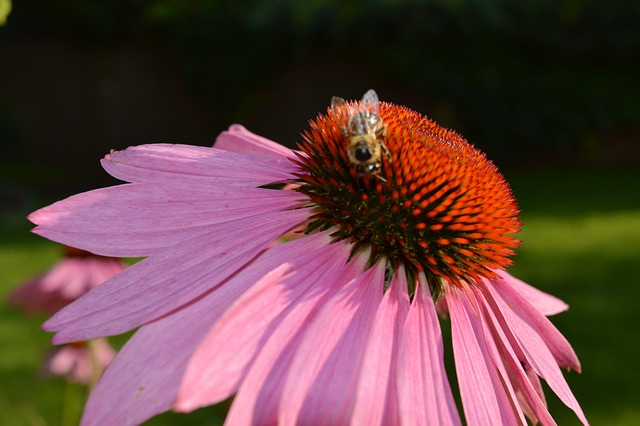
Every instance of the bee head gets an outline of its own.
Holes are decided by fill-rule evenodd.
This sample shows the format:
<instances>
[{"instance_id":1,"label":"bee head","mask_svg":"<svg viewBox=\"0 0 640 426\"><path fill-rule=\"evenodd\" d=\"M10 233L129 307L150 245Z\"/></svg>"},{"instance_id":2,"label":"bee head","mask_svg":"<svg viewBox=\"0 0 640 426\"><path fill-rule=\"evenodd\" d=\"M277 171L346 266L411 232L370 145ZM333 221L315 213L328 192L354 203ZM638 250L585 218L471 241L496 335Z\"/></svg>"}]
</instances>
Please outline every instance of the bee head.
<instances>
[{"instance_id":1,"label":"bee head","mask_svg":"<svg viewBox=\"0 0 640 426\"><path fill-rule=\"evenodd\" d=\"M356 160L363 163L369 161L373 155L370 150L366 142L364 141L360 141L355 145L354 149L353 154Z\"/></svg>"}]
</instances>

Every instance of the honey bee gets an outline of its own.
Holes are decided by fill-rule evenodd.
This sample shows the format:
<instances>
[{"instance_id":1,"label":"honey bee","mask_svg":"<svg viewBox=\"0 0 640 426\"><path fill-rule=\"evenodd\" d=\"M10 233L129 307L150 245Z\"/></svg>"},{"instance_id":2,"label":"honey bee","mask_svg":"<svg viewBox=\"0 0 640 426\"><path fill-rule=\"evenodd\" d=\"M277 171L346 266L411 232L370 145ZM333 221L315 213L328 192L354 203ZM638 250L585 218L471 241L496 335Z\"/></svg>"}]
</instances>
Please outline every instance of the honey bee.
<instances>
[{"instance_id":1,"label":"honey bee","mask_svg":"<svg viewBox=\"0 0 640 426\"><path fill-rule=\"evenodd\" d=\"M379 109L379 100L375 90L369 90L364 95L357 106L351 106L341 97L333 97L331 101L331 108L337 120L342 133L348 138L346 150L349 161L354 165L358 176L376 176L380 173L383 155L391 162L391 156L384 142L386 135L387 127L378 113Z\"/></svg>"}]
</instances>

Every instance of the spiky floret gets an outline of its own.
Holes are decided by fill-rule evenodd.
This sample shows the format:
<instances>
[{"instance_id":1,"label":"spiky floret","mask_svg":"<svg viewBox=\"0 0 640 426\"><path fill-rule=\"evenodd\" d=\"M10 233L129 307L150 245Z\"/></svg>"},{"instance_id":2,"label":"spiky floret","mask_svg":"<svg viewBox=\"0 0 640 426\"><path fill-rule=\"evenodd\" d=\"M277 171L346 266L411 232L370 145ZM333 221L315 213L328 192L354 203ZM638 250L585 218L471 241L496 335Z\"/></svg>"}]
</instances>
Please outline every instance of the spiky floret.
<instances>
[{"instance_id":1,"label":"spiky floret","mask_svg":"<svg viewBox=\"0 0 640 426\"><path fill-rule=\"evenodd\" d=\"M381 103L379 113L387 127L385 142L391 159L382 157L380 175L358 176L346 153L347 136L343 134L331 110L312 121L299 146L302 152L295 161L302 169L297 175L300 185L297 190L307 195L314 210L306 231L330 230L336 240L346 240L353 244L354 253L364 248L371 249L370 264L384 257L395 270L402 263L411 276L423 270L434 290L440 290L445 281L458 286L464 282L472 283L480 277L495 278L494 269L502 269L512 263L509 258L520 242L510 235L520 231L519 211L509 186L492 162L455 132L440 127L433 121L407 108L388 103Z\"/></svg>"}]
</instances>

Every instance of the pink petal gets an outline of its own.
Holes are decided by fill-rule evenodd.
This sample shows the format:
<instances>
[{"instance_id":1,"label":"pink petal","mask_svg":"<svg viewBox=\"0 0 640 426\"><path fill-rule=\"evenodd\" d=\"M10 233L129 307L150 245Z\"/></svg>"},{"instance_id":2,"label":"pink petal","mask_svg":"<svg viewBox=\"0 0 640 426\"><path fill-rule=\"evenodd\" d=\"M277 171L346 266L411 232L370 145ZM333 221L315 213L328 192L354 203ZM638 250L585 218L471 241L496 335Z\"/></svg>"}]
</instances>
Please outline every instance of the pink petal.
<instances>
[{"instance_id":1,"label":"pink petal","mask_svg":"<svg viewBox=\"0 0 640 426\"><path fill-rule=\"evenodd\" d=\"M339 279L344 269L334 267L346 263L349 253L342 244L331 244L328 235L320 234L306 237L276 246L260 258L270 259L273 265L279 265L268 274L256 279L256 284L232 305L210 331L193 356L183 382L176 408L181 411L188 411L223 400L236 390L247 371L254 363L254 359L285 317L289 318L292 310L300 310L300 306L314 305L323 291L315 291L327 281ZM298 320L293 325L298 328L303 322ZM248 269L254 269L252 264Z\"/></svg>"},{"instance_id":2,"label":"pink petal","mask_svg":"<svg viewBox=\"0 0 640 426\"><path fill-rule=\"evenodd\" d=\"M465 291L447 286L446 289L448 308L451 317L452 339L456 369L462 402L466 418L468 424L481 426L494 424L511 425L525 424L523 419L518 419L513 410L512 402L506 393L497 367L494 361L495 357L489 344L485 339L486 332L483 328L482 314L467 297Z\"/></svg>"},{"instance_id":3,"label":"pink petal","mask_svg":"<svg viewBox=\"0 0 640 426\"><path fill-rule=\"evenodd\" d=\"M403 424L419 424L460 425L460 419L450 387L444 365L443 354L443 344L438 319L435 308L425 277L421 273L413 301L404 326L397 361L400 411Z\"/></svg>"},{"instance_id":4,"label":"pink petal","mask_svg":"<svg viewBox=\"0 0 640 426\"><path fill-rule=\"evenodd\" d=\"M283 387L279 420L280 424L293 424L308 421L318 424L348 424L353 412L356 392L363 360L366 355L367 342L371 337L370 332L377 308L381 302L385 270L384 261L378 264L344 286L321 307L317 315L308 325L304 335L295 349L295 354L288 368L287 378Z\"/></svg>"},{"instance_id":5,"label":"pink petal","mask_svg":"<svg viewBox=\"0 0 640 426\"><path fill-rule=\"evenodd\" d=\"M398 358L398 348L400 343L402 328L409 309L409 301L405 271L401 266L384 295L375 317L362 366L355 401L354 413L351 420L352 424L374 425L389 424L398 424L400 417L398 404L401 397L398 393L397 366L402 365Z\"/></svg>"},{"instance_id":6,"label":"pink petal","mask_svg":"<svg viewBox=\"0 0 640 426\"><path fill-rule=\"evenodd\" d=\"M524 409L518 402L519 395L513 385L513 377L508 373L509 364L505 364L504 359L500 351L500 346L506 343L504 334L502 334L500 329L491 328L492 323L488 317L488 311L487 304L482 294L476 286L471 291L467 292L470 302L473 307L474 312L478 312L480 320L477 324L482 331L482 336L484 339L484 344L487 349L494 367L500 378L500 384L494 383L496 392L499 398L506 398L501 405L503 409L502 415L512 417L508 414L515 415L512 420L517 424L526 425L527 422L524 416ZM512 409L509 411L508 406Z\"/></svg>"},{"instance_id":7,"label":"pink petal","mask_svg":"<svg viewBox=\"0 0 640 426\"><path fill-rule=\"evenodd\" d=\"M512 287L507 283L500 281L496 281L493 286L486 286L491 290L494 297L502 302L500 306L509 306L508 312L513 316L517 316L522 321L526 322L543 340L546 345L553 355L558 365L581 372L581 368L580 363L570 344L567 340L548 319L526 300L524 295L519 293L517 288Z\"/></svg>"},{"instance_id":8,"label":"pink petal","mask_svg":"<svg viewBox=\"0 0 640 426\"><path fill-rule=\"evenodd\" d=\"M565 380L559 367L554 351L570 361L577 360L573 351L564 338L548 321L544 316L537 311L516 292L507 285L498 282L494 288L487 287L504 317L504 321L513 334L526 358L537 374L545 380L549 386L567 406L573 410L583 424L587 426L588 422Z\"/></svg>"},{"instance_id":9,"label":"pink petal","mask_svg":"<svg viewBox=\"0 0 640 426\"><path fill-rule=\"evenodd\" d=\"M297 167L285 157L276 158L260 157L212 148L183 145L159 144L152 144L131 147L125 150L113 152L100 161L107 172L118 179L129 182L158 181L173 181L177 179L190 182L208 182L212 185L257 186L288 180Z\"/></svg>"},{"instance_id":10,"label":"pink petal","mask_svg":"<svg viewBox=\"0 0 640 426\"><path fill-rule=\"evenodd\" d=\"M533 389L542 403L543 403L546 408L547 404L543 389L540 381L540 377L534 371L530 364L526 363L523 367L526 375Z\"/></svg>"},{"instance_id":11,"label":"pink petal","mask_svg":"<svg viewBox=\"0 0 640 426\"><path fill-rule=\"evenodd\" d=\"M254 288L261 288L266 283L270 283L275 275L280 275L289 264L283 261L296 247L312 258L315 254L314 249L328 242L325 236L319 235L279 245L258 256L254 261L222 286L174 313L142 327L127 343L112 366L108 369L89 400L82 424L137 424L156 414L170 409L178 395L178 389L192 358L197 358L204 338L214 329L229 316L226 311L235 309L229 307L246 299L245 293L255 294ZM227 388L219 397L224 400L234 392L237 379L228 374L227 369L233 369L231 365L225 365L216 373L226 377L219 383ZM216 350L228 349L222 346L212 350L212 355L217 356ZM331 249L341 248L334 245Z\"/></svg>"},{"instance_id":12,"label":"pink petal","mask_svg":"<svg viewBox=\"0 0 640 426\"><path fill-rule=\"evenodd\" d=\"M86 281L86 265L79 258L70 258L66 260L63 267L59 262L57 269L55 266L49 275L43 279L43 287L59 290L62 296L65 292L65 288L71 290L71 293L79 293L78 295L84 294L94 286L87 286L83 292L81 289Z\"/></svg>"},{"instance_id":13,"label":"pink petal","mask_svg":"<svg viewBox=\"0 0 640 426\"><path fill-rule=\"evenodd\" d=\"M334 294L330 290L319 294L320 298L309 299L302 307L312 309L305 311L295 308L289 311L286 317L266 342L264 347L255 360L242 383L227 415L226 424L238 426L243 425L277 425L283 385L288 373L288 367L295 353L295 349L304 335L307 320L315 314L319 305Z\"/></svg>"},{"instance_id":14,"label":"pink petal","mask_svg":"<svg viewBox=\"0 0 640 426\"><path fill-rule=\"evenodd\" d=\"M187 364L193 353L211 327L232 303L270 268L261 263L261 267L248 268L226 285L221 286L215 291L211 292L184 308L140 328L130 339L104 374L88 400L81 425L107 425L138 424L159 413L169 410L175 401Z\"/></svg>"},{"instance_id":15,"label":"pink petal","mask_svg":"<svg viewBox=\"0 0 640 426\"><path fill-rule=\"evenodd\" d=\"M91 191L71 197L39 210L29 215L29 220L38 225L33 232L55 241L107 256L122 257L138 257L147 256L174 244L179 240L197 237L210 232L211 227L240 219L253 217L258 218L266 213L290 209L299 204L300 195L294 192L259 189L224 189L212 184L194 184L179 180L175 182L154 183L150 182L122 185Z\"/></svg>"},{"instance_id":16,"label":"pink petal","mask_svg":"<svg viewBox=\"0 0 640 426\"><path fill-rule=\"evenodd\" d=\"M544 425L556 425L547 408L537 375L530 373L529 364L524 362L524 357L518 347L513 348L514 337L508 329L503 329L506 325L500 311L495 312L490 307L496 303L487 302L481 293L475 292L478 304L484 306L485 318L487 318L487 336L492 335L500 355L501 362L506 366L506 375L502 377L505 382L511 382L515 384L516 395L521 407L534 424L540 422Z\"/></svg>"},{"instance_id":17,"label":"pink petal","mask_svg":"<svg viewBox=\"0 0 640 426\"><path fill-rule=\"evenodd\" d=\"M443 319L447 319L448 317L448 308L446 300L446 295L442 294L437 300L435 303L435 308L438 315L439 316Z\"/></svg>"},{"instance_id":18,"label":"pink petal","mask_svg":"<svg viewBox=\"0 0 640 426\"><path fill-rule=\"evenodd\" d=\"M301 209L262 215L259 223L253 218L215 227L209 233L190 240L181 241L161 252L134 265L110 280L94 289L55 315L43 325L43 329L50 331L59 331L53 342L60 343L76 340L87 340L97 337L125 332L157 318L191 301L217 285L248 262L276 238L306 217L307 213Z\"/></svg>"},{"instance_id":19,"label":"pink petal","mask_svg":"<svg viewBox=\"0 0 640 426\"><path fill-rule=\"evenodd\" d=\"M86 347L81 347L73 345L63 345L58 347L51 353L46 362L46 368L49 374L63 376L67 375L71 378L74 374L74 369L77 369L79 363L82 363L78 358L87 356ZM81 377L80 382L87 383L90 375L86 363L79 368L83 371L76 371L76 377Z\"/></svg>"},{"instance_id":20,"label":"pink petal","mask_svg":"<svg viewBox=\"0 0 640 426\"><path fill-rule=\"evenodd\" d=\"M249 131L241 125L235 124L230 126L228 131L222 132L217 138L214 147L220 149L251 155L270 158L279 159L286 157L294 157L293 151L290 149Z\"/></svg>"},{"instance_id":21,"label":"pink petal","mask_svg":"<svg viewBox=\"0 0 640 426\"><path fill-rule=\"evenodd\" d=\"M532 305L545 316L551 316L566 311L569 307L565 302L530 285L512 276L505 271L496 271L512 288L519 293Z\"/></svg>"},{"instance_id":22,"label":"pink petal","mask_svg":"<svg viewBox=\"0 0 640 426\"><path fill-rule=\"evenodd\" d=\"M301 299L293 300L290 307L274 325L273 333L264 341L263 347L251 365L234 400L226 420L227 424L239 425L250 424L277 424L281 402L287 404L282 398L283 387L289 374L289 367L300 343L306 334L308 326L316 317L322 306L334 297L343 285L361 274L364 265L356 261L351 261L347 265L343 262L334 262L334 266L327 269L327 274L314 283L312 290ZM343 246L335 244L340 251L347 252Z\"/></svg>"}]
</instances>

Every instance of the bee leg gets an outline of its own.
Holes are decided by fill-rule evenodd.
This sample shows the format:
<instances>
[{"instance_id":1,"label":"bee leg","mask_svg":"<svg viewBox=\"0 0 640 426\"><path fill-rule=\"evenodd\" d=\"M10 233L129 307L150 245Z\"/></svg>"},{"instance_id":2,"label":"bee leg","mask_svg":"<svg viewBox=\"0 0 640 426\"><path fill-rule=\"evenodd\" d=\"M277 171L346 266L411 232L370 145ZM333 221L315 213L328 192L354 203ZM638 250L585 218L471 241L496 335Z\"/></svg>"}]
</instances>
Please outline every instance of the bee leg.
<instances>
[{"instance_id":1,"label":"bee leg","mask_svg":"<svg viewBox=\"0 0 640 426\"><path fill-rule=\"evenodd\" d=\"M382 151L389 162L392 158L390 153L384 141L386 137L387 127L386 123L383 127L376 132L376 139L379 143Z\"/></svg>"},{"instance_id":2,"label":"bee leg","mask_svg":"<svg viewBox=\"0 0 640 426\"><path fill-rule=\"evenodd\" d=\"M383 153L389 162L390 160L391 162L392 158L391 154L389 151L386 145L383 141L380 140L379 142Z\"/></svg>"},{"instance_id":3,"label":"bee leg","mask_svg":"<svg viewBox=\"0 0 640 426\"><path fill-rule=\"evenodd\" d=\"M371 172L371 176L373 176L380 180L381 182L385 183L388 181L380 174L381 172L381 166L378 164Z\"/></svg>"}]
</instances>

